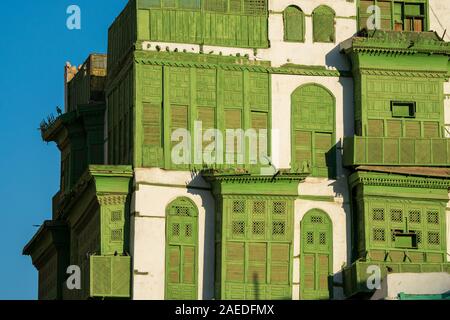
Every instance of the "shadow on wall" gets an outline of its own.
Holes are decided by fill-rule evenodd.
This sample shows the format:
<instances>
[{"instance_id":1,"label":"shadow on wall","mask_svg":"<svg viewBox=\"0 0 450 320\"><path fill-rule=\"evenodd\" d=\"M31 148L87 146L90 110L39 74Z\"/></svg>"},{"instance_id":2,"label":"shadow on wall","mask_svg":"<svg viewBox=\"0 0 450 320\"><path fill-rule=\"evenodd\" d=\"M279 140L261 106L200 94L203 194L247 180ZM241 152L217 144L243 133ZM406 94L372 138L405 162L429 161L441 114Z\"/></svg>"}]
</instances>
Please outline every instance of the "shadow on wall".
<instances>
[{"instance_id":1,"label":"shadow on wall","mask_svg":"<svg viewBox=\"0 0 450 320\"><path fill-rule=\"evenodd\" d=\"M339 70L350 70L350 64L348 60L344 54L340 52L340 44L336 46L330 51L326 54L325 58L325 62L326 66L331 67L333 67Z\"/></svg>"}]
</instances>

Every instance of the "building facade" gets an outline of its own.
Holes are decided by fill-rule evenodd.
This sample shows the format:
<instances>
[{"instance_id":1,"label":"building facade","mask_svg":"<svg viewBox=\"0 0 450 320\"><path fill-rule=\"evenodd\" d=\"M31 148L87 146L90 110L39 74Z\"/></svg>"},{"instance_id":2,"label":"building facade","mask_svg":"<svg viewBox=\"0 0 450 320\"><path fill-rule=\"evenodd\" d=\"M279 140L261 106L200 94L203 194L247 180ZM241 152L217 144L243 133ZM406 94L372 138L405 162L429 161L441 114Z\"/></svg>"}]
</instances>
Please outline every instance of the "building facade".
<instances>
[{"instance_id":1,"label":"building facade","mask_svg":"<svg viewBox=\"0 0 450 320\"><path fill-rule=\"evenodd\" d=\"M91 55L80 68L66 67L66 105L64 114L41 124L43 140L56 142L61 154L61 187L53 199L53 218L45 222L24 250L39 271L39 299L127 298L131 299L325 299L368 298L376 291L369 284L374 269L383 280L389 274L404 275L406 283L417 274L435 279L437 274L450 273L449 189L450 185L450 62L450 19L450 2L432 0L131 0L108 30L108 55ZM68 266L81 267L81 290L68 290L66 283ZM228 140L228 130L243 129L245 138ZM433 280L425 290L433 293ZM257 132L256 140L246 133Z\"/></svg>"}]
</instances>

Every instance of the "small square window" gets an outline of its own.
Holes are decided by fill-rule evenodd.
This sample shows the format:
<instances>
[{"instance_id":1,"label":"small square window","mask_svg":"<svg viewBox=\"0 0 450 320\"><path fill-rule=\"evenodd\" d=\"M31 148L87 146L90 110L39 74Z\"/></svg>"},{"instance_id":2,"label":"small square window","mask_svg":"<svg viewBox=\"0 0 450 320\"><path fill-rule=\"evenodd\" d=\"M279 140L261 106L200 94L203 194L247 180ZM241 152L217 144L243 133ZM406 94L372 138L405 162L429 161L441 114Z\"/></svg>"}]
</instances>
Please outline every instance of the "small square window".
<instances>
[{"instance_id":1,"label":"small square window","mask_svg":"<svg viewBox=\"0 0 450 320\"><path fill-rule=\"evenodd\" d=\"M400 102L392 101L391 104L392 117L414 118L415 118L416 114L416 103L414 102Z\"/></svg>"}]
</instances>

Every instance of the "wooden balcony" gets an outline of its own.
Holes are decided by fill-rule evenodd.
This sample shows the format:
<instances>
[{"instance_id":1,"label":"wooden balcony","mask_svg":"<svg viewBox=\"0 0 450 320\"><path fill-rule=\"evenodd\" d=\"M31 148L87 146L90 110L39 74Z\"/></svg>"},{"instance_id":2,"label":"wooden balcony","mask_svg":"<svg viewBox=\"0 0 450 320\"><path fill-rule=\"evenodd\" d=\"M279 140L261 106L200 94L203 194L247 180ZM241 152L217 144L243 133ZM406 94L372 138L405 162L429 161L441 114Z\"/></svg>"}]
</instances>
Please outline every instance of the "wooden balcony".
<instances>
[{"instance_id":1,"label":"wooden balcony","mask_svg":"<svg viewBox=\"0 0 450 320\"><path fill-rule=\"evenodd\" d=\"M443 167L450 166L450 139L444 138L399 138L377 137L367 137L355 136L353 137L348 137L344 139L344 165L350 167L364 165L397 166L420 166Z\"/></svg>"}]
</instances>

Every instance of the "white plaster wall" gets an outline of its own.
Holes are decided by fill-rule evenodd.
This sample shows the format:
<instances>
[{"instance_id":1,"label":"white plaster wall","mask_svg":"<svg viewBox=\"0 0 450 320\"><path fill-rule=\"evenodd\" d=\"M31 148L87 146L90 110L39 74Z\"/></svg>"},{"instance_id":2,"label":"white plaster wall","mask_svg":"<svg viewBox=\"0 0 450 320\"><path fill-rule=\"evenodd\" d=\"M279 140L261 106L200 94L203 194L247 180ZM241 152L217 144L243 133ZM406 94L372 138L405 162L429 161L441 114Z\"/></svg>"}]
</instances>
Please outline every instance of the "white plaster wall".
<instances>
[{"instance_id":1,"label":"white plaster wall","mask_svg":"<svg viewBox=\"0 0 450 320\"><path fill-rule=\"evenodd\" d=\"M356 2L351 3L345 0L269 0L269 7L270 12L269 21L269 34L270 48L266 49L258 50L257 58L271 61L273 66L280 66L287 63L291 63L305 65L326 66L331 68L348 70L349 66L348 61L339 52L339 43L353 36L357 32L356 9ZM327 5L335 11L336 15L335 23L336 37L335 43L313 43L313 24L311 15L314 9L321 5ZM305 15L305 39L304 43L298 43L284 42L284 35L283 12L289 5L295 5L301 9Z\"/></svg>"},{"instance_id":2,"label":"white plaster wall","mask_svg":"<svg viewBox=\"0 0 450 320\"><path fill-rule=\"evenodd\" d=\"M319 84L327 88L335 96L336 104L336 139L335 143L339 143L346 136L352 136L354 132L353 81L351 78L326 77L319 77L288 75L272 75L272 76L272 126L274 130L277 130L278 134L273 136L272 143L272 148L274 153L278 153L278 158L275 154L273 161L278 168L290 168L291 158L291 95L298 87L305 84L314 83ZM338 157L338 176L342 176L343 172L341 166L341 157Z\"/></svg>"},{"instance_id":3,"label":"white plaster wall","mask_svg":"<svg viewBox=\"0 0 450 320\"><path fill-rule=\"evenodd\" d=\"M430 6L429 14L430 20L430 30L436 31L442 38L445 30L448 30L443 40L450 41L450 1L446 0L429 0Z\"/></svg>"},{"instance_id":4,"label":"white plaster wall","mask_svg":"<svg viewBox=\"0 0 450 320\"><path fill-rule=\"evenodd\" d=\"M165 247L166 243L165 228L166 206L178 197L186 197L192 200L197 206L199 211L198 224L199 249L198 256L198 299L213 299L214 293L214 200L209 190L202 188L205 182L195 177L187 181L190 172L173 172L156 169L135 169L135 180L136 190L133 195L132 216L132 241L131 246L133 261L133 300L157 300L164 299L165 281ZM182 187L183 182L191 185L189 187Z\"/></svg>"}]
</instances>

